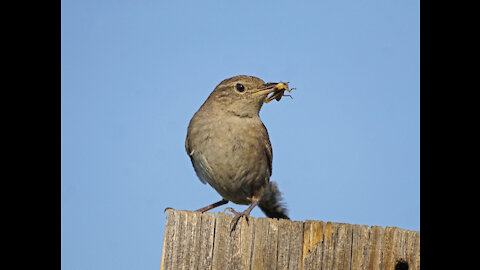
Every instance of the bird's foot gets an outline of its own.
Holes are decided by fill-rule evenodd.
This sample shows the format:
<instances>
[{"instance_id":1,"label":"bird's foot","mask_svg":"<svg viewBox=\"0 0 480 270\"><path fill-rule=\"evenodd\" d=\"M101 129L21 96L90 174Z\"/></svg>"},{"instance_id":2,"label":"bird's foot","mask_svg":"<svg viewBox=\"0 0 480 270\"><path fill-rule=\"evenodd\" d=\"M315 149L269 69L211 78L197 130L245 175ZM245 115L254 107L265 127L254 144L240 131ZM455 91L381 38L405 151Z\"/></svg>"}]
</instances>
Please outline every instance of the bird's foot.
<instances>
[{"instance_id":1,"label":"bird's foot","mask_svg":"<svg viewBox=\"0 0 480 270\"><path fill-rule=\"evenodd\" d=\"M167 207L164 209L164 213L168 210L172 209L173 211L173 208L171 207Z\"/></svg>"},{"instance_id":2,"label":"bird's foot","mask_svg":"<svg viewBox=\"0 0 480 270\"><path fill-rule=\"evenodd\" d=\"M236 228L237 224L241 217L245 217L245 219L248 225L248 217L250 213L249 209L246 209L246 210L242 212L238 212L233 209L234 208L228 207L224 209L224 211L228 210L234 214L234 216L231 223L232 230L230 231L233 232Z\"/></svg>"}]
</instances>

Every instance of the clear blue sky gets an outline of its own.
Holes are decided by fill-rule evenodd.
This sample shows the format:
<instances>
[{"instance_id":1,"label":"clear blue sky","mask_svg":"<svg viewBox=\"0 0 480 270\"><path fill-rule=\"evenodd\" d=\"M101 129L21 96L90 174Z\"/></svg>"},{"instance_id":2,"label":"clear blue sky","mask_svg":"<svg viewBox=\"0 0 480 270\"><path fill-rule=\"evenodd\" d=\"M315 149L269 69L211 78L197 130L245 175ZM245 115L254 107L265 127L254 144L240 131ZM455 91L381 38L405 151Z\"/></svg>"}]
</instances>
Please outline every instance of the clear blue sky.
<instances>
[{"instance_id":1,"label":"clear blue sky","mask_svg":"<svg viewBox=\"0 0 480 270\"><path fill-rule=\"evenodd\" d=\"M420 230L420 179L419 1L400 0L358 1L118 1L63 0L61 10L61 230L61 269L159 269L166 216L162 211L168 206L178 209L194 210L219 200L220 196L211 188L198 180L183 147L189 120L217 84L225 78L241 74L257 76L266 81L289 81L291 87L296 87L292 99L286 98L266 104L260 114L270 134L274 155L272 180L277 182L294 220L316 220L397 227ZM247 207L229 204L214 211L222 211L227 205L241 211ZM251 214L256 217L265 217L257 208Z\"/></svg>"}]
</instances>

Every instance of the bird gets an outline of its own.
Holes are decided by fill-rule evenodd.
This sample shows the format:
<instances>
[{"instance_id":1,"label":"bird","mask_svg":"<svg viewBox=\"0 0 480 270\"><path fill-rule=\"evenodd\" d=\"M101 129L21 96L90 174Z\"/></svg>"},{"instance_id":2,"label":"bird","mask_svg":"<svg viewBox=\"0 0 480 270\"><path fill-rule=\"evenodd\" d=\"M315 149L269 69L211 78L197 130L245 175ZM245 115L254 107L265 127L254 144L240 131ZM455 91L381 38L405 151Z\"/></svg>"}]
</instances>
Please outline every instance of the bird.
<instances>
[{"instance_id":1,"label":"bird","mask_svg":"<svg viewBox=\"0 0 480 270\"><path fill-rule=\"evenodd\" d=\"M272 147L267 129L261 120L259 114L267 96L277 90L279 83L265 82L261 79L253 76L243 75L238 75L222 81L217 85L189 122L185 144L185 148L195 171L200 181L213 187L222 198L220 201L196 210L202 213L230 202L241 205L249 205L247 209L242 212L237 212L232 207L225 208L235 215L232 220L232 231L241 217L245 217L247 222L251 211L257 206L270 218L290 219L280 191L276 182L271 181L273 156Z\"/></svg>"}]
</instances>

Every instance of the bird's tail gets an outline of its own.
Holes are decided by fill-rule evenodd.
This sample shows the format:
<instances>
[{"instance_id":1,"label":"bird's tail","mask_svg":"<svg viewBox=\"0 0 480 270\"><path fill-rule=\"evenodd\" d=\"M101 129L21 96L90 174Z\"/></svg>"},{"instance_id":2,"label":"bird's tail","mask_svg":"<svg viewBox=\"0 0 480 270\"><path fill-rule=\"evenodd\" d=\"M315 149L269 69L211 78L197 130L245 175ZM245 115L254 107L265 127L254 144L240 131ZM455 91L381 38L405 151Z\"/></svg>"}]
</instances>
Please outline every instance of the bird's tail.
<instances>
[{"instance_id":1,"label":"bird's tail","mask_svg":"<svg viewBox=\"0 0 480 270\"><path fill-rule=\"evenodd\" d=\"M278 188L277 184L274 182L269 182L265 189L261 199L258 205L263 212L270 218L274 218L291 219L287 215L288 211L282 202L282 197L281 193Z\"/></svg>"}]
</instances>

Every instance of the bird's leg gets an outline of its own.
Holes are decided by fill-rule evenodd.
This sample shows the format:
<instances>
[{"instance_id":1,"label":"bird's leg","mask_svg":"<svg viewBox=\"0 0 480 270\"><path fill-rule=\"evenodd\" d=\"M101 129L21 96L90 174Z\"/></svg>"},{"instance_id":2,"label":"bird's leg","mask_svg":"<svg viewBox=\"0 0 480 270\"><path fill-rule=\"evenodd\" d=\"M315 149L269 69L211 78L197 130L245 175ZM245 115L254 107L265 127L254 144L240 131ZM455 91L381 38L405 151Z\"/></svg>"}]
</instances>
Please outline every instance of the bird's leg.
<instances>
[{"instance_id":1,"label":"bird's leg","mask_svg":"<svg viewBox=\"0 0 480 270\"><path fill-rule=\"evenodd\" d=\"M195 210L195 212L199 212L203 213L211 209L215 208L224 204L228 203L228 201L224 199L222 199L222 200L207 206L199 209L197 210ZM170 209L174 209L170 207L168 207L164 209L164 213L165 212Z\"/></svg>"},{"instance_id":2,"label":"bird's leg","mask_svg":"<svg viewBox=\"0 0 480 270\"><path fill-rule=\"evenodd\" d=\"M199 209L194 211L198 212L202 212L201 213L205 212L209 210L225 204L229 202L228 201L224 199L221 200L217 202L207 206Z\"/></svg>"},{"instance_id":3,"label":"bird's leg","mask_svg":"<svg viewBox=\"0 0 480 270\"><path fill-rule=\"evenodd\" d=\"M231 223L232 229L231 231L234 231L239 220L242 216L244 216L248 225L248 217L255 206L257 206L259 202L259 199L253 199L252 202L248 208L242 212L238 212L233 209L234 208L228 207L224 210L228 210L233 213L235 214Z\"/></svg>"}]
</instances>

